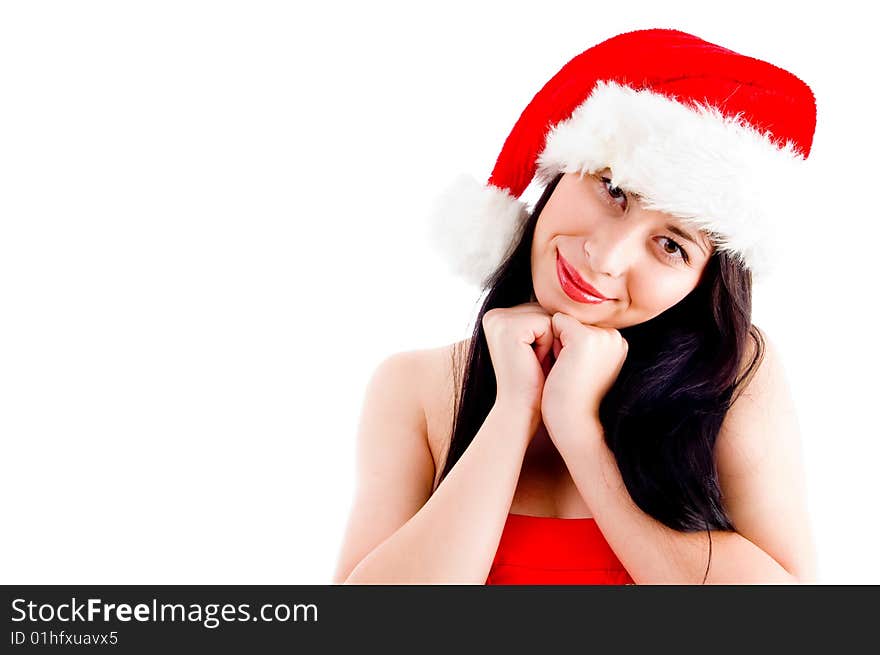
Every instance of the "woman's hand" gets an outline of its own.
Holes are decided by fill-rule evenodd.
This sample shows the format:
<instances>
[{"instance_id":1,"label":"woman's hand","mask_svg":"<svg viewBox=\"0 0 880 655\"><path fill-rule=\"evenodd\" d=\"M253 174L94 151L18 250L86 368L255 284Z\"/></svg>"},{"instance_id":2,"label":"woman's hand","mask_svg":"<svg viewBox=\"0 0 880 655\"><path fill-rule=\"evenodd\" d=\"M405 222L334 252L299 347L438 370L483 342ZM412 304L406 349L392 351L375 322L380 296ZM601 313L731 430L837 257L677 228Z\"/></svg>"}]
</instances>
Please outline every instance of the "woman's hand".
<instances>
[{"instance_id":1,"label":"woman's hand","mask_svg":"<svg viewBox=\"0 0 880 655\"><path fill-rule=\"evenodd\" d=\"M566 438L583 438L584 428L598 425L599 404L616 379L624 363L628 350L628 343L616 329L585 325L565 313L557 312L551 318L552 331L557 342L553 349L557 358L544 383L541 410L545 427L557 448L561 452Z\"/></svg>"},{"instance_id":2,"label":"woman's hand","mask_svg":"<svg viewBox=\"0 0 880 655\"><path fill-rule=\"evenodd\" d=\"M539 419L542 405L542 395L546 374L550 367L549 354L553 345L553 334L550 316L537 301L508 308L494 308L484 314L482 322L496 378L497 392L496 403L525 408Z\"/></svg>"}]
</instances>

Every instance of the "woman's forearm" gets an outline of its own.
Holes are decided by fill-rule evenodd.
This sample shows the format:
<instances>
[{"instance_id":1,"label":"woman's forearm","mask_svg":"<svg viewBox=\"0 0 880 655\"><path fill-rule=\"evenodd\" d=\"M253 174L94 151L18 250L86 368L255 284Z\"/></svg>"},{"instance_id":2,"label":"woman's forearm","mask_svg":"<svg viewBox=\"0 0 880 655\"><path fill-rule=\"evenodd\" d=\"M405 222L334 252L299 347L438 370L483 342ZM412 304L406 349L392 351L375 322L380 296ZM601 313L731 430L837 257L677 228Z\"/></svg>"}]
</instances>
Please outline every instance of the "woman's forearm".
<instances>
[{"instance_id":1,"label":"woman's forearm","mask_svg":"<svg viewBox=\"0 0 880 655\"><path fill-rule=\"evenodd\" d=\"M601 439L595 439L579 451L569 445L562 454L575 483L607 541L636 584L701 584L705 578L707 584L749 584L809 582L796 578L766 552L738 533L727 531L711 531L711 564L706 575L709 552L709 537L705 531L685 533L670 528L641 510L632 499L625 486L614 456ZM591 428L601 430L601 424Z\"/></svg>"},{"instance_id":2,"label":"woman's forearm","mask_svg":"<svg viewBox=\"0 0 880 655\"><path fill-rule=\"evenodd\" d=\"M489 572L515 491L527 446L540 421L540 416L533 416L521 409L495 404L472 442L424 506L401 527L366 556L352 571L344 584L484 584Z\"/></svg>"}]
</instances>

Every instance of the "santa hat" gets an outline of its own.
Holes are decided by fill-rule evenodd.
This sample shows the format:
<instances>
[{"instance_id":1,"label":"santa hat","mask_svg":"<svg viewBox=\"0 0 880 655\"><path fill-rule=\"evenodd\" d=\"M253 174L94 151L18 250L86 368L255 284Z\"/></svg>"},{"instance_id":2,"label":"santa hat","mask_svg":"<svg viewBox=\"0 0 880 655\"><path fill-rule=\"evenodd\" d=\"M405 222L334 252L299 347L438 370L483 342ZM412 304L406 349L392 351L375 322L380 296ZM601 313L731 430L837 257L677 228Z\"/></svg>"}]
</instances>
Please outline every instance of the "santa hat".
<instances>
[{"instance_id":1,"label":"santa hat","mask_svg":"<svg viewBox=\"0 0 880 655\"><path fill-rule=\"evenodd\" d=\"M531 100L507 137L487 184L463 176L440 197L431 220L431 240L449 262L453 272L481 286L511 250L530 211L520 197L533 180L546 184L559 173L611 171L611 184L640 195L644 208L666 212L697 228L709 232L717 249L735 256L758 278L771 271L781 236L802 219L793 200L804 196L803 163L810 151L816 122L816 103L810 88L795 75L761 60L745 56L678 30L652 29L621 34L592 47L569 61Z\"/></svg>"}]
</instances>

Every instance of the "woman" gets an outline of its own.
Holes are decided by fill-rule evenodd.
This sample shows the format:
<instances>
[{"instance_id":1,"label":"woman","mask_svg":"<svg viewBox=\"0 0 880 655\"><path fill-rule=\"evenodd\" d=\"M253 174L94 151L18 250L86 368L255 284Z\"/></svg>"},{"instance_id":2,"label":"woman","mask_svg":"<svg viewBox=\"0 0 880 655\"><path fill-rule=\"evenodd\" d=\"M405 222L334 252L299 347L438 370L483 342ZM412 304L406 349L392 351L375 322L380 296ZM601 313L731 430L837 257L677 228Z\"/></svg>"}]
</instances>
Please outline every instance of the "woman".
<instances>
[{"instance_id":1,"label":"woman","mask_svg":"<svg viewBox=\"0 0 880 655\"><path fill-rule=\"evenodd\" d=\"M463 274L487 291L471 339L443 349L395 354L379 366L367 390L360 429L358 489L334 581L353 583L636 584L655 583L793 583L814 581L815 557L806 510L796 422L780 365L771 344L751 322L751 279L773 266L773 236L803 218L793 206L800 167L812 144L816 106L810 88L790 73L675 30L645 30L616 36L575 57L537 93L507 138L487 186L460 184L448 194L445 213L438 214L437 238ZM531 213L519 199L535 176L547 186Z\"/></svg>"}]
</instances>

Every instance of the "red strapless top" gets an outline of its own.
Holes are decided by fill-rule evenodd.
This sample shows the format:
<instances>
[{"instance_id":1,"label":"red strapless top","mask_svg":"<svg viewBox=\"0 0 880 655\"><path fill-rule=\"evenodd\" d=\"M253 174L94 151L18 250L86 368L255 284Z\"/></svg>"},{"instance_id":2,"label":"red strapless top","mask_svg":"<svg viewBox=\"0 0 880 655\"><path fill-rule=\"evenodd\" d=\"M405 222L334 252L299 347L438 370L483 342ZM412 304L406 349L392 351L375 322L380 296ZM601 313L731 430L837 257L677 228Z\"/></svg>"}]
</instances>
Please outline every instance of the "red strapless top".
<instances>
[{"instance_id":1,"label":"red strapless top","mask_svg":"<svg viewBox=\"0 0 880 655\"><path fill-rule=\"evenodd\" d=\"M509 513L486 585L525 585L606 584L617 585L635 584L612 550L592 518L568 518L540 517Z\"/></svg>"}]
</instances>

